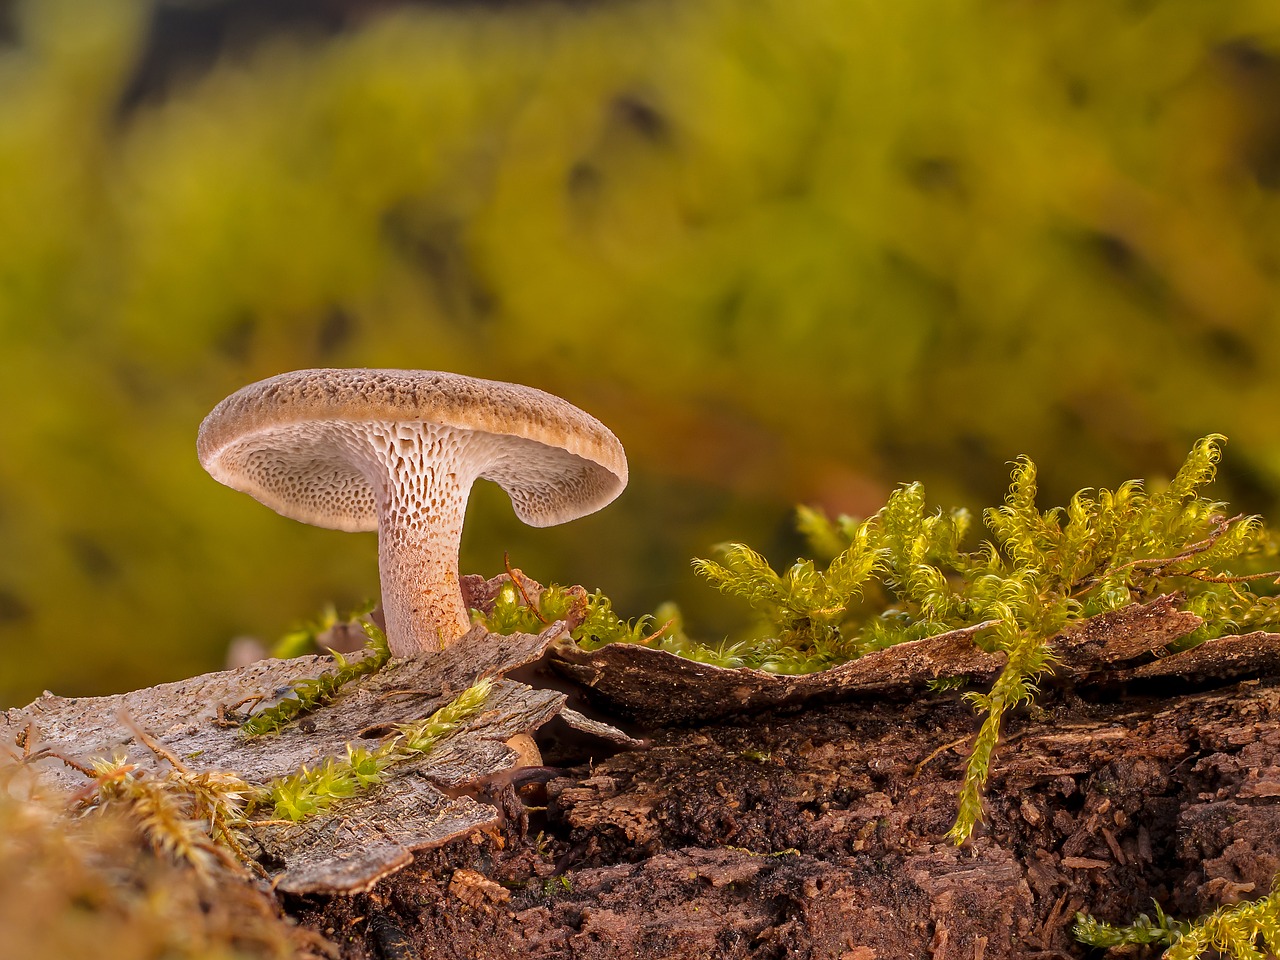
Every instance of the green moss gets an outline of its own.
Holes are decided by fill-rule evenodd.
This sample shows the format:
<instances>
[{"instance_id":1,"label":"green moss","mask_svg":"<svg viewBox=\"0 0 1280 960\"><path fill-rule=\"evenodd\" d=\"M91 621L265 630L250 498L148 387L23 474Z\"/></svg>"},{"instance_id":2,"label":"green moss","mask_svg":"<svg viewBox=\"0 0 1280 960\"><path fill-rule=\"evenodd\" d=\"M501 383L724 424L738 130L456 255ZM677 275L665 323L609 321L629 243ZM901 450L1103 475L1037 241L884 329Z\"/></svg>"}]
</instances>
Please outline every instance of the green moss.
<instances>
[{"instance_id":1,"label":"green moss","mask_svg":"<svg viewBox=\"0 0 1280 960\"><path fill-rule=\"evenodd\" d=\"M441 742L482 709L492 689L492 681L482 680L468 688L429 717L419 721L396 725L394 736L374 748L347 744L346 759L329 758L315 768L303 767L294 774L274 781L253 792L248 805L249 813L262 806L271 805L275 818L297 821L326 812L335 802L361 794L382 782L386 770L394 764L430 753Z\"/></svg>"},{"instance_id":2,"label":"green moss","mask_svg":"<svg viewBox=\"0 0 1280 960\"><path fill-rule=\"evenodd\" d=\"M248 738L275 733L305 714L335 699L348 683L379 670L390 660L390 652L386 637L382 630L372 623L362 621L361 625L369 639L366 650L366 655L355 661L348 661L341 653L330 651L338 666L337 670L325 672L314 678L306 678L293 683L289 694L275 704L253 715L241 725L241 733ZM292 644L292 635L285 640Z\"/></svg>"},{"instance_id":3,"label":"green moss","mask_svg":"<svg viewBox=\"0 0 1280 960\"><path fill-rule=\"evenodd\" d=\"M1165 955L1165 960L1195 960L1211 951L1240 960L1265 960L1266 956L1280 956L1280 890L1274 889L1268 896L1251 901L1225 906L1194 922L1170 948Z\"/></svg>"},{"instance_id":4,"label":"green moss","mask_svg":"<svg viewBox=\"0 0 1280 960\"><path fill-rule=\"evenodd\" d=\"M1261 960L1280 955L1280 887L1276 887L1266 896L1253 900L1224 906L1193 922L1179 921L1167 917L1157 903L1155 921L1143 914L1127 925L1113 925L1079 913L1072 931L1077 940L1095 947L1110 947L1153 944L1168 947L1163 955L1164 960L1197 960L1210 954L1240 960Z\"/></svg>"},{"instance_id":5,"label":"green moss","mask_svg":"<svg viewBox=\"0 0 1280 960\"><path fill-rule=\"evenodd\" d=\"M1169 947L1188 931L1190 925L1167 916L1157 902L1155 906L1156 915L1154 919L1142 913L1127 925L1113 925L1078 912L1071 933L1078 941L1097 948L1152 945Z\"/></svg>"},{"instance_id":6,"label":"green moss","mask_svg":"<svg viewBox=\"0 0 1280 960\"><path fill-rule=\"evenodd\" d=\"M593 649L610 642L648 643L668 634L674 624L668 623L666 628L654 627L655 617L643 616L633 621L624 621L613 611L612 602L599 591L588 594L580 588L566 588L556 585L545 587L535 601L521 593L514 583L507 582L495 598L492 610L486 613L474 609L471 616L492 632L505 635L517 632L537 633L553 622L572 618L581 621L571 631L571 637L586 649Z\"/></svg>"},{"instance_id":7,"label":"green moss","mask_svg":"<svg viewBox=\"0 0 1280 960\"><path fill-rule=\"evenodd\" d=\"M1204 497L1201 490L1215 478L1223 437L1214 434L1196 443L1171 483L1151 490L1134 480L1115 489L1079 490L1065 508L1039 509L1036 465L1026 457L1017 462L1004 504L982 512L990 538L970 551L962 547L970 521L966 511L929 512L919 483L900 488L877 515L861 524L844 517L832 523L811 510L801 514L801 523L815 549L845 544L823 573L801 560L780 578L744 546L729 547L727 568L698 562L724 592L746 597L764 616L770 658L779 640L802 656L825 658L834 650L848 660L874 649L960 627L991 624L978 640L986 649L1003 651L1007 663L990 690L965 694L984 719L968 762L952 839L963 842L981 817L981 794L1006 712L1035 698L1037 680L1053 666L1047 641L1069 623L1178 589L1187 596L1187 608L1206 618L1205 626L1176 645L1183 649L1220 634L1268 627L1280 614L1275 592L1253 591L1252 581L1274 579L1276 545L1259 518L1231 514L1225 504Z\"/></svg>"}]
</instances>

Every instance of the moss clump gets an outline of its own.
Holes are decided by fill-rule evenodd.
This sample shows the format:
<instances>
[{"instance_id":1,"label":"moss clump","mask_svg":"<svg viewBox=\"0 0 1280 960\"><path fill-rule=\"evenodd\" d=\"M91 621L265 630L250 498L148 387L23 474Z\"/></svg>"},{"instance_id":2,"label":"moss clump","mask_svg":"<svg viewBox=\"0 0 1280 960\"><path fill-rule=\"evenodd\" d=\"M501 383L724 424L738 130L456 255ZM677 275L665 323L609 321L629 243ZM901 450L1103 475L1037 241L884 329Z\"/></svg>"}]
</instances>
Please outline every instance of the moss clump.
<instances>
[{"instance_id":1,"label":"moss clump","mask_svg":"<svg viewBox=\"0 0 1280 960\"><path fill-rule=\"evenodd\" d=\"M761 620L752 638L714 646L689 639L675 618L664 629L647 635L654 618L623 622L600 594L576 597L584 618L572 637L588 648L607 642L641 642L704 662L792 674L824 669L885 647L961 628L985 625L974 642L1005 655L1006 665L989 690L964 694L984 718L968 762L957 819L949 836L961 843L981 818L981 794L1006 712L1035 698L1038 680L1054 665L1047 641L1070 623L1175 590L1186 595L1185 607L1205 618L1205 626L1178 644L1185 648L1220 634L1271 627L1280 619L1280 605L1271 589L1254 589L1253 582L1275 578L1276 545L1259 518L1231 514L1225 504L1204 497L1201 490L1215 478L1224 438L1213 434L1196 443L1171 482L1156 488L1132 480L1113 490L1087 488L1076 493L1064 507L1041 511L1037 504L1037 470L1031 459L1018 460L1005 502L982 513L989 538L971 549L966 544L972 520L967 510L930 510L920 483L902 485L879 512L865 520L843 517L831 520L813 509L800 511L800 524L816 553L830 560L801 559L781 573L745 543L725 544L718 560L694 560L695 569L721 592L747 601ZM515 594L502 600L489 622L492 629L523 617ZM543 616L560 615L570 592L551 587L538 599Z\"/></svg>"},{"instance_id":2,"label":"moss clump","mask_svg":"<svg viewBox=\"0 0 1280 960\"><path fill-rule=\"evenodd\" d=\"M209 874L152 846L135 812L113 803L79 811L32 790L29 770L16 763L0 760L0 927L4 932L3 954L15 957L92 957L98 960L293 960L315 956L321 945L319 939L283 921L273 900L258 887L224 871Z\"/></svg>"},{"instance_id":3,"label":"moss clump","mask_svg":"<svg viewBox=\"0 0 1280 960\"><path fill-rule=\"evenodd\" d=\"M962 843L981 817L981 795L1005 712L1034 698L1037 682L1053 665L1047 641L1070 623L1177 589L1187 596L1186 608L1206 618L1205 627L1179 643L1187 647L1219 634L1271 626L1280 613L1274 594L1253 592L1251 581L1276 577L1261 571L1276 561L1276 546L1259 518L1230 514L1225 504L1205 498L1200 491L1214 479L1224 437L1212 435L1197 442L1171 482L1155 490L1133 480L1116 488L1077 491L1065 508L1038 509L1036 466L1026 457L1017 462L1004 504L982 512L990 538L971 551L962 547L971 521L966 510L928 511L920 484L900 487L877 515L861 523L845 517L833 522L810 510L801 518L814 547L843 545L824 571L802 559L781 576L745 545L725 547L723 564L695 560L698 569L724 592L746 598L764 618L767 657L778 660L780 647L800 663L833 663L858 657L868 651L962 627L989 624L977 641L986 649L1005 653L1006 665L990 689L964 695L985 718L967 764L958 817L949 835Z\"/></svg>"},{"instance_id":4,"label":"moss clump","mask_svg":"<svg viewBox=\"0 0 1280 960\"><path fill-rule=\"evenodd\" d=\"M662 636L670 636L675 622L670 621L662 627L654 629L655 617L647 615L630 621L621 619L614 611L610 599L600 592L588 593L578 587L567 588L556 585L547 586L533 599L514 581L502 585L489 611L472 610L472 618L492 632L504 635L520 632L536 633L555 621L565 621L575 624L570 631L571 638L588 650L612 642L650 643Z\"/></svg>"},{"instance_id":5,"label":"moss clump","mask_svg":"<svg viewBox=\"0 0 1280 960\"><path fill-rule=\"evenodd\" d=\"M1112 925L1083 914L1077 914L1072 933L1078 940L1091 946L1108 948L1136 945L1160 945L1169 948L1163 953L1164 960L1197 960L1212 951L1215 955L1240 960L1263 960L1280 955L1280 885L1276 885L1268 895L1258 899L1224 906L1192 923L1170 919L1156 903L1156 920L1142 914L1128 925Z\"/></svg>"}]
</instances>

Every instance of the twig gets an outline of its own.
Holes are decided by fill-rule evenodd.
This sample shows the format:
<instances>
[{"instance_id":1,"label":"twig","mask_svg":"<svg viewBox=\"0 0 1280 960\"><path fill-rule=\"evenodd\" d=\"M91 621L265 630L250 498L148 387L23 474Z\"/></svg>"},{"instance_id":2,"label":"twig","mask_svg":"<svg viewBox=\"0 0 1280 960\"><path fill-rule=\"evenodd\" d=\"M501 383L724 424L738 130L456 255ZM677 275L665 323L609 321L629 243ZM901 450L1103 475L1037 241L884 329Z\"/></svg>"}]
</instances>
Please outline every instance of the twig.
<instances>
[{"instance_id":1,"label":"twig","mask_svg":"<svg viewBox=\"0 0 1280 960\"><path fill-rule=\"evenodd\" d=\"M542 624L547 625L548 621L542 615L535 604L531 601L523 585L517 576L510 563L509 553L504 552L504 568L509 577L519 592L525 604L533 613Z\"/></svg>"},{"instance_id":2,"label":"twig","mask_svg":"<svg viewBox=\"0 0 1280 960\"><path fill-rule=\"evenodd\" d=\"M943 745L937 748L915 766L912 775L914 777L918 777L924 767L941 754L949 750L969 742L970 736L965 736L949 743Z\"/></svg>"},{"instance_id":3,"label":"twig","mask_svg":"<svg viewBox=\"0 0 1280 960\"><path fill-rule=\"evenodd\" d=\"M1181 561L1189 559L1210 549L1229 529L1232 524L1245 518L1245 514L1238 514L1229 518L1218 517L1214 530L1201 540L1186 546L1182 552L1172 557L1164 558L1135 559L1111 568L1107 573L1111 573L1130 568L1149 569L1153 575L1161 575L1165 568Z\"/></svg>"},{"instance_id":4,"label":"twig","mask_svg":"<svg viewBox=\"0 0 1280 960\"><path fill-rule=\"evenodd\" d=\"M641 644L648 645L660 637L676 623L676 618L671 618L654 632L640 641Z\"/></svg>"}]
</instances>

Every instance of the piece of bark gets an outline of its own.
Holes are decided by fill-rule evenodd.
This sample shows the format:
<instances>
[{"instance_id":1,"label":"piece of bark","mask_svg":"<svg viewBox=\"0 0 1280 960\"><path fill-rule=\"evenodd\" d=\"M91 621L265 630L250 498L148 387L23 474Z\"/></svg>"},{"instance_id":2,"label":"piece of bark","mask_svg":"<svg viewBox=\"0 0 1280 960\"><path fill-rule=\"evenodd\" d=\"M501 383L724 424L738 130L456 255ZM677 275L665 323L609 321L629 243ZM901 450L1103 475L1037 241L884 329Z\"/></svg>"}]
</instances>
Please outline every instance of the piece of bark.
<instances>
[{"instance_id":1,"label":"piece of bark","mask_svg":"<svg viewBox=\"0 0 1280 960\"><path fill-rule=\"evenodd\" d=\"M553 624L541 634L498 637L476 627L463 641L438 654L398 660L348 685L334 701L318 708L271 735L245 738L236 724L224 722L226 711L248 698L278 699L297 681L335 668L330 658L306 657L285 661L261 661L248 666L109 697L66 699L47 694L24 708L4 711L0 718L0 747L16 755L19 738L28 754L45 749L85 764L125 752L138 769L163 776L168 762L138 742L137 730L153 738L192 772L229 771L255 786L346 756L347 744L374 746L400 724L426 718L480 678L496 676L539 659L550 644L565 634L563 624ZM338 802L330 811L299 823L244 826L245 848L261 856L279 889L291 892L342 892L362 889L410 861L414 853L496 822L496 810L459 792L515 767L519 756L505 741L540 728L560 712L564 695L499 678L481 710L428 755L398 763L387 772L387 781L362 797ZM44 786L73 794L85 787L84 775L51 756L32 764Z\"/></svg>"},{"instance_id":2,"label":"piece of bark","mask_svg":"<svg viewBox=\"0 0 1280 960\"><path fill-rule=\"evenodd\" d=\"M697 721L822 698L829 698L907 688L945 677L963 675L982 680L996 675L1004 657L986 653L972 643L972 636L990 624L983 624L877 650L861 658L820 672L794 676L773 674L749 668L722 668L637 644L613 643L589 652L572 645L558 644L552 651L552 666L588 689L593 696L631 720L656 725Z\"/></svg>"},{"instance_id":3,"label":"piece of bark","mask_svg":"<svg viewBox=\"0 0 1280 960\"><path fill-rule=\"evenodd\" d=\"M749 668L725 668L698 662L635 643L614 643L589 652L565 642L551 648L551 661L554 667L583 685L604 704L632 720L653 724L692 722L814 700L863 696L922 688L935 680L960 677L971 683L987 683L997 675L1005 662L1003 653L988 653L973 643L973 637L993 623L985 623L874 651L860 658L820 672L793 676L773 674ZM1177 609L1184 597L1174 593L1077 622L1048 641L1057 661L1052 668L1055 679L1081 682L1144 656L1154 656L1171 642L1193 631L1204 622L1196 615Z\"/></svg>"},{"instance_id":4,"label":"piece of bark","mask_svg":"<svg viewBox=\"0 0 1280 960\"><path fill-rule=\"evenodd\" d=\"M252 846L271 867L274 886L290 893L349 893L364 889L411 861L414 851L429 849L499 821L497 809L458 792L518 766L520 756L505 741L542 726L559 711L564 698L555 692L537 691L509 681L497 682L481 713L427 755L394 765L385 783L363 796L336 804L331 810L298 823L273 823L245 828ZM340 751L358 738L358 732L341 741ZM414 663L418 676L424 670Z\"/></svg>"},{"instance_id":5,"label":"piece of bark","mask_svg":"<svg viewBox=\"0 0 1280 960\"><path fill-rule=\"evenodd\" d=\"M1224 636L1206 642L1181 653L1139 666L1124 674L1124 679L1139 680L1176 677L1202 682L1208 680L1222 681L1250 677L1280 674L1280 633L1254 632L1248 634Z\"/></svg>"},{"instance_id":6,"label":"piece of bark","mask_svg":"<svg viewBox=\"0 0 1280 960\"><path fill-rule=\"evenodd\" d=\"M31 724L37 741L83 762L127 749L132 761L153 772L164 764L136 743L135 727L154 737L195 770L232 770L251 783L264 783L331 756L345 756L345 743L367 740L390 730L394 724L425 718L481 677L497 675L537 659L552 642L563 635L562 625L554 625L539 635L517 635L480 643L481 627L441 654L394 661L377 673L345 687L337 700L299 718L276 734L253 738L242 737L238 725L219 722L218 707L230 708L253 696L271 702L286 694L292 683L336 668L330 658L309 656L290 660L272 660L117 695L89 698L61 698L48 693L26 707L0 712L0 745L11 742ZM75 791L84 785L80 774L50 760L40 766L42 780L50 786Z\"/></svg>"},{"instance_id":7,"label":"piece of bark","mask_svg":"<svg viewBox=\"0 0 1280 960\"><path fill-rule=\"evenodd\" d=\"M559 718L571 729L579 734L598 738L621 748L638 748L644 746L644 741L629 735L608 723L589 717L565 705L559 712Z\"/></svg>"},{"instance_id":8,"label":"piece of bark","mask_svg":"<svg viewBox=\"0 0 1280 960\"><path fill-rule=\"evenodd\" d=\"M109 758L126 751L132 760L153 773L162 769L163 763L138 743L130 719L197 769L234 769L247 779L277 776L294 769L285 762L264 770L257 751L241 756L242 741L235 726L218 726L217 706L237 704L246 697L261 696L274 700L286 693L292 683L335 668L329 657L305 656L294 659L258 661L231 671L222 671L111 696L67 699L47 692L27 706L0 711L0 749L30 732L32 749L46 745L86 765L93 758ZM50 758L38 765L41 780L46 786L73 793L85 787L84 775Z\"/></svg>"},{"instance_id":9,"label":"piece of bark","mask_svg":"<svg viewBox=\"0 0 1280 960\"><path fill-rule=\"evenodd\" d=\"M1059 661L1054 673L1064 673L1077 678L1150 655L1200 627L1204 622L1198 615L1179 609L1186 597L1174 591L1144 604L1135 604L1097 615L1073 624L1053 638L1050 644Z\"/></svg>"},{"instance_id":10,"label":"piece of bark","mask_svg":"<svg viewBox=\"0 0 1280 960\"><path fill-rule=\"evenodd\" d=\"M244 846L269 866L274 888L283 892L297 894L350 894L369 889L373 884L411 863L415 852L439 846L455 838L497 824L500 818L494 807L465 797L448 797L428 780L403 774L365 796L349 799L325 814L295 823L274 822L246 828Z\"/></svg>"}]
</instances>

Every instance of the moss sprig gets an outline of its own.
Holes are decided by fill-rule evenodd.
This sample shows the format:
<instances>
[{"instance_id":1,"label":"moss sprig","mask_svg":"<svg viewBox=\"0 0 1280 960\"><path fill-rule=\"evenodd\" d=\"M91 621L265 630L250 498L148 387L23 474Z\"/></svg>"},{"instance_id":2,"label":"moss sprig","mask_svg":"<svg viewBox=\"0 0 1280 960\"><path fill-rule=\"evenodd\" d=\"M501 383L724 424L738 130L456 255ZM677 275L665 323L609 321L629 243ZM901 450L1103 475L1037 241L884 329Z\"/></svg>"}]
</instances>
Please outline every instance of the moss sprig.
<instances>
[{"instance_id":1,"label":"moss sprig","mask_svg":"<svg viewBox=\"0 0 1280 960\"><path fill-rule=\"evenodd\" d=\"M723 593L739 597L765 615L774 629L771 634L788 646L811 651L830 660L851 659L859 654L856 645L842 643L840 624L862 597L864 586L873 575L883 569L881 552L874 538L872 525L869 521L849 530L849 544L821 571L813 560L799 559L782 575L775 572L764 557L743 543L730 543L720 548L722 563L699 558L693 561L695 571Z\"/></svg>"},{"instance_id":2,"label":"moss sprig","mask_svg":"<svg viewBox=\"0 0 1280 960\"><path fill-rule=\"evenodd\" d=\"M1158 904L1154 903L1156 918L1141 913L1127 925L1116 925L1105 922L1083 913L1077 913L1072 928L1072 935L1080 942L1096 948L1107 948L1130 946L1170 946L1189 931L1190 924L1169 917Z\"/></svg>"},{"instance_id":3,"label":"moss sprig","mask_svg":"<svg viewBox=\"0 0 1280 960\"><path fill-rule=\"evenodd\" d=\"M1269 895L1255 900L1224 906L1192 923L1187 931L1181 935L1165 954L1165 960L1196 960L1211 951L1239 960L1264 960L1268 957L1280 956L1280 886L1273 888Z\"/></svg>"},{"instance_id":4,"label":"moss sprig","mask_svg":"<svg viewBox=\"0 0 1280 960\"><path fill-rule=\"evenodd\" d=\"M357 660L349 660L337 651L330 651L337 665L337 670L323 672L320 676L296 681L292 684L290 694L275 704L258 712L243 723L240 728L242 735L251 738L276 733L301 716L335 699L346 685L359 678L377 672L389 661L390 652L385 633L369 621L363 621L361 625L368 638L366 655Z\"/></svg>"},{"instance_id":5,"label":"moss sprig","mask_svg":"<svg viewBox=\"0 0 1280 960\"><path fill-rule=\"evenodd\" d=\"M428 754L483 708L492 690L492 681L485 679L473 685L425 719L395 726L394 736L374 748L346 744L346 758L328 758L320 765L312 767L303 766L293 774L273 781L256 792L250 803L250 811L270 805L276 819L298 821L325 812L336 802L356 796L383 782L387 769L395 764Z\"/></svg>"},{"instance_id":6,"label":"moss sprig","mask_svg":"<svg viewBox=\"0 0 1280 960\"><path fill-rule=\"evenodd\" d=\"M237 841L236 829L245 822L246 811L257 790L232 772L191 770L174 754L140 728L133 729L136 737L166 766L163 774L150 773L119 752L110 759L96 758L86 767L64 757L59 758L91 779L90 787L77 796L89 808L122 814L133 821L154 850L194 867L200 875L208 875L215 865L240 873L249 861Z\"/></svg>"},{"instance_id":7,"label":"moss sprig","mask_svg":"<svg viewBox=\"0 0 1280 960\"><path fill-rule=\"evenodd\" d=\"M1226 905L1192 923L1169 918L1157 903L1155 921L1143 914L1127 925L1113 925L1084 914L1077 914L1071 933L1081 942L1096 947L1115 947L1131 945L1155 945L1167 947L1163 955L1164 960L1196 960L1211 953L1234 960L1262 960L1280 955L1280 883L1268 895L1255 900Z\"/></svg>"},{"instance_id":8,"label":"moss sprig","mask_svg":"<svg viewBox=\"0 0 1280 960\"><path fill-rule=\"evenodd\" d=\"M109 811L122 811L134 821L155 850L207 874L215 864L239 872L243 869L235 855L241 851L232 829L241 822L245 801L252 791L243 781L231 774L209 773L194 775L172 771L166 776L153 776L141 770L123 754L109 760L99 759L92 762L92 774L96 784L95 805Z\"/></svg>"}]
</instances>

